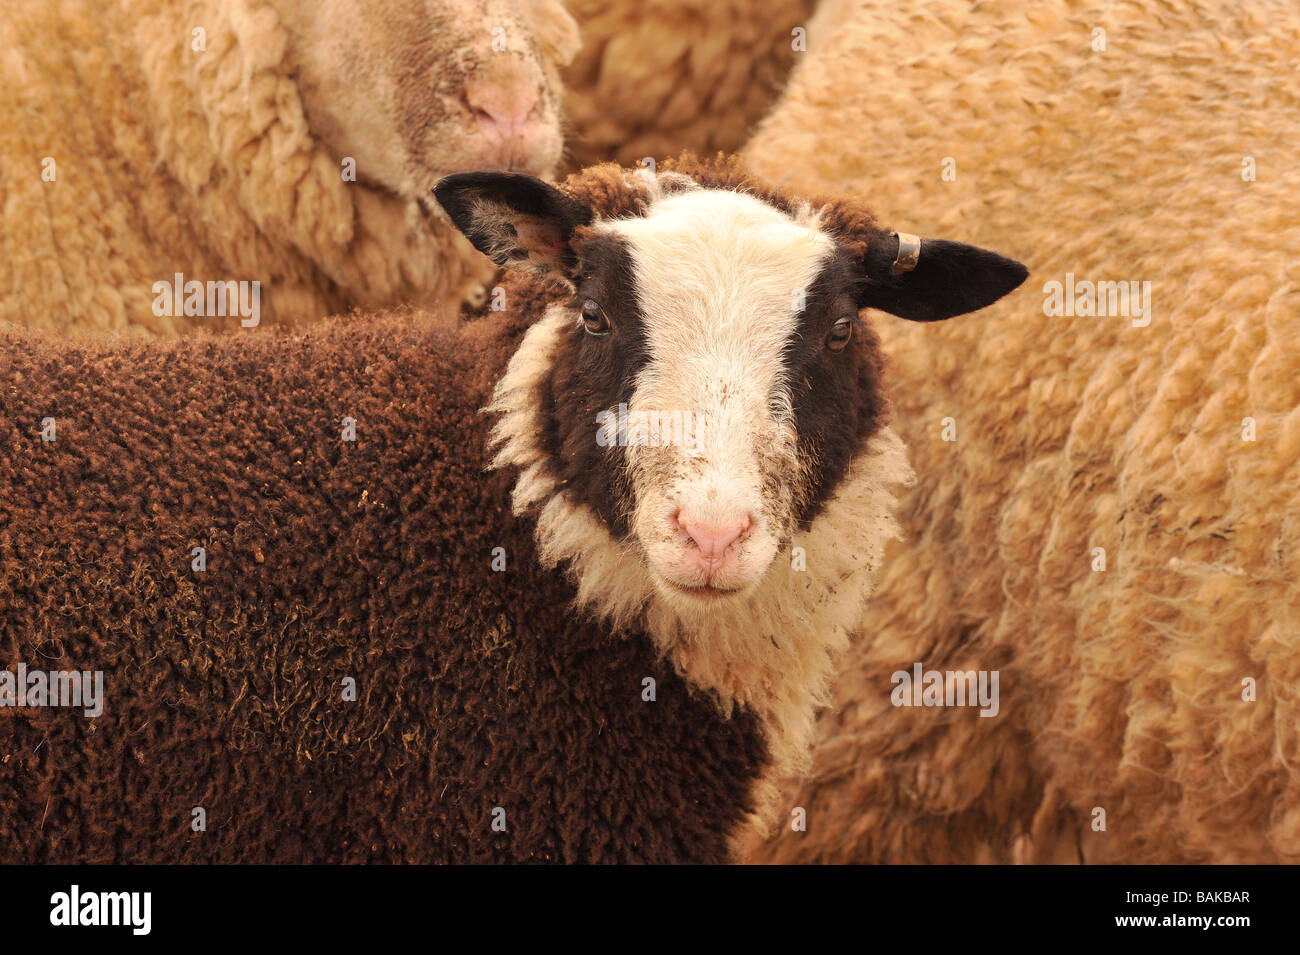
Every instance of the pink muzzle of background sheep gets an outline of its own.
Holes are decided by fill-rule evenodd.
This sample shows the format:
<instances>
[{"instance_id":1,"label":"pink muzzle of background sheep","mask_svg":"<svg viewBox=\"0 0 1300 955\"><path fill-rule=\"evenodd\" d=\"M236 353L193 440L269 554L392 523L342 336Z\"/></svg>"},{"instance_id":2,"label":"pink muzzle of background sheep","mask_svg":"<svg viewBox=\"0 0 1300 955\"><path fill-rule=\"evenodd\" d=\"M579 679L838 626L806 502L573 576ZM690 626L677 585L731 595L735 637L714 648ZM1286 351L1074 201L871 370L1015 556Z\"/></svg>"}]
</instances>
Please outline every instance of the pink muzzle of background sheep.
<instances>
[{"instance_id":1,"label":"pink muzzle of background sheep","mask_svg":"<svg viewBox=\"0 0 1300 955\"><path fill-rule=\"evenodd\" d=\"M479 81L467 83L464 93L464 102L478 123L479 128L489 146L486 156L490 163L505 171L528 168L532 159L541 152L541 145L549 131L536 112L540 102L539 90L530 77L522 76L516 78L493 76Z\"/></svg>"}]
</instances>

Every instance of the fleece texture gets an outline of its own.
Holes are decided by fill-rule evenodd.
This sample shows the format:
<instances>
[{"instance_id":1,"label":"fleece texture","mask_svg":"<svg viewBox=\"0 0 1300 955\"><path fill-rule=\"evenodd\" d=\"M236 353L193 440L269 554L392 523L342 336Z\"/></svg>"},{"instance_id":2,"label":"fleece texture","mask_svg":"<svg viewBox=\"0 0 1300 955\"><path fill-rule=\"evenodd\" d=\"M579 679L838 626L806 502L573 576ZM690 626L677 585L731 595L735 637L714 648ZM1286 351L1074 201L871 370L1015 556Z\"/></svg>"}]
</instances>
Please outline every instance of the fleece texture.
<instances>
[{"instance_id":1,"label":"fleece texture","mask_svg":"<svg viewBox=\"0 0 1300 955\"><path fill-rule=\"evenodd\" d=\"M202 329L231 332L240 318L154 315L154 282L184 280L261 282L261 318L264 323L299 324L356 306L381 306L408 302L452 306L481 290L493 270L458 233L414 204L343 178L339 159L328 154L307 124L284 28L272 6L263 0L177 2L173 0L55 0L21 5L0 19L0 236L0 321L72 333L127 329L170 335ZM202 53L192 49L198 27L204 29Z\"/></svg>"},{"instance_id":2,"label":"fleece texture","mask_svg":"<svg viewBox=\"0 0 1300 955\"><path fill-rule=\"evenodd\" d=\"M1026 261L1029 287L980 314L931 327L879 324L893 367L896 422L921 479L904 504L905 544L892 552L837 687L835 709L821 722L814 777L787 801L808 810L807 832L788 831L754 858L784 861L987 861L1300 862L1300 298L1300 102L1293 71L1300 54L1300 10L1285 0L1136 2L828 2L811 29L824 35L746 151L756 172L797 189L854 193L903 230L993 247ZM1001 715L982 719L975 710L891 706L891 674L919 661L927 668L1000 670ZM1046 315L1047 282L1068 280L1150 282L1149 325L1122 315Z\"/></svg>"},{"instance_id":3,"label":"fleece texture","mask_svg":"<svg viewBox=\"0 0 1300 955\"><path fill-rule=\"evenodd\" d=\"M692 691L642 632L611 630L572 610L575 591L561 571L540 568L530 521L510 514L511 469L485 474L490 416L479 414L524 329L522 318L481 319L454 333L430 329L416 317L333 323L305 335L77 345L12 333L0 339L0 654L4 666L105 672L105 712L94 720L68 709L6 709L0 755L0 857L12 862L287 862L724 861L767 753L755 719L743 706L725 716L708 696ZM195 807L206 810L207 832L191 831ZM54 442L38 435L47 416L58 422ZM194 547L206 550L206 572L192 570ZM343 441L344 416L355 419L356 442ZM355 679L355 702L344 700L344 679Z\"/></svg>"},{"instance_id":4,"label":"fleece texture","mask_svg":"<svg viewBox=\"0 0 1300 955\"><path fill-rule=\"evenodd\" d=\"M816 0L618 0L569 0L568 7L581 25L582 48L564 76L569 137L568 150L578 167L611 160L630 165L650 156L658 161L687 149L701 153L737 150L773 104L798 58L796 28L805 32Z\"/></svg>"},{"instance_id":5,"label":"fleece texture","mask_svg":"<svg viewBox=\"0 0 1300 955\"><path fill-rule=\"evenodd\" d=\"M846 453L789 541L807 563L777 559L754 594L707 613L684 614L660 597L635 547L617 536L574 461L610 465L573 454L594 419L576 349L585 341L559 284L518 269L504 281L506 311L485 313L455 330L430 328L422 315L349 316L300 337L259 333L170 344L106 340L78 344L27 331L0 335L0 502L0 582L0 678L19 668L105 673L104 713L90 720L69 709L3 708L17 729L0 749L0 854L26 861L726 861L768 828L780 783L806 771L815 718L897 525L894 486L914 479L889 418L878 339L865 324L854 338L857 395L835 397L841 421L856 401L861 427L800 447L801 460ZM751 179L734 159L705 164L689 158L665 164L664 178L604 165L569 178L562 189L602 218L641 214L659 191L685 182L748 191L793 215L812 216L860 254L886 234L860 204L798 200ZM192 830L193 810L207 814L206 832Z\"/></svg>"}]
</instances>

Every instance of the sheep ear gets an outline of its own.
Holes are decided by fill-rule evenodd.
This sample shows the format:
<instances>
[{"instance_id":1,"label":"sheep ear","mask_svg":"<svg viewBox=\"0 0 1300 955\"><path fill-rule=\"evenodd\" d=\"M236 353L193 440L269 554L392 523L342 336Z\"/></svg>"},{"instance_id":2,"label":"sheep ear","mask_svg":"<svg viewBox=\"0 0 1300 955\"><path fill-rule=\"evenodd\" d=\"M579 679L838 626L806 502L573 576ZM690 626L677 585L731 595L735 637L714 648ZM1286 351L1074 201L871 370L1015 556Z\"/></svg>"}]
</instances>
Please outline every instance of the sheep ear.
<instances>
[{"instance_id":1,"label":"sheep ear","mask_svg":"<svg viewBox=\"0 0 1300 955\"><path fill-rule=\"evenodd\" d=\"M938 321L974 311L991 304L1020 286L1028 276L1028 270L1020 263L990 251L953 241L920 238L904 233L879 232L872 237L865 258L865 277L858 285L856 299L860 308L876 308L911 321L925 322Z\"/></svg>"},{"instance_id":2,"label":"sheep ear","mask_svg":"<svg viewBox=\"0 0 1300 955\"><path fill-rule=\"evenodd\" d=\"M591 222L594 216L591 208L539 179L516 173L476 172L450 175L440 180L433 190L434 196L456 226L475 247L500 265L546 275L572 276L578 260L572 244L574 229Z\"/></svg>"}]
</instances>

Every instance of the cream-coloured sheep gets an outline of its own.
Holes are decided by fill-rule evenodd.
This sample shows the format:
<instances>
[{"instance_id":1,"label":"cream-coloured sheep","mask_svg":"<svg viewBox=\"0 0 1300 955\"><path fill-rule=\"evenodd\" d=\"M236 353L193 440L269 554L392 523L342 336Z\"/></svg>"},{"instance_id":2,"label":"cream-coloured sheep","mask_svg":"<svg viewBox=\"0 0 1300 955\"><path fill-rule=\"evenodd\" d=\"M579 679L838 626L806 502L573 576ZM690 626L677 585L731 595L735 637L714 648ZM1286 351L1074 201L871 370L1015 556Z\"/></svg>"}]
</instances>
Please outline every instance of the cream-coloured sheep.
<instances>
[{"instance_id":1,"label":"cream-coloured sheep","mask_svg":"<svg viewBox=\"0 0 1300 955\"><path fill-rule=\"evenodd\" d=\"M0 321L73 332L133 328L171 335L201 327L228 331L254 321L295 324L355 306L458 303L493 272L434 209L429 192L440 176L468 168L507 168L550 175L560 156L558 67L569 62L577 47L577 26L557 0L400 0L364 5L342 0L59 0L23 5L0 20L0 196L5 241L0 263ZM202 299L206 316L172 314L188 283L245 282L245 313Z\"/></svg>"},{"instance_id":2,"label":"cream-coloured sheep","mask_svg":"<svg viewBox=\"0 0 1300 955\"><path fill-rule=\"evenodd\" d=\"M896 323L880 326L893 367L899 429L922 477L904 505L906 543L890 558L822 727L814 778L788 801L807 810L807 832L787 831L754 858L787 861L1108 860L1130 862L1300 861L1300 358L1300 97L1293 72L1300 55L1300 10L1283 0L969 3L965 0L831 1L809 28L825 36L746 150L755 172L797 190L857 192L887 219L920 234L953 233L1023 258L1042 296L1017 295L979 316L928 330ZM891 677L920 661L929 670L1000 670L1000 715L982 719L974 709L893 707ZM1125 282L1108 290L1088 315L1088 282Z\"/></svg>"},{"instance_id":3,"label":"cream-coloured sheep","mask_svg":"<svg viewBox=\"0 0 1300 955\"><path fill-rule=\"evenodd\" d=\"M579 166L611 159L629 166L647 156L661 159L687 149L702 153L737 150L777 97L806 37L792 32L805 29L816 0L569 0L569 7L581 26L582 48L565 74L567 125L571 128L567 147Z\"/></svg>"}]
</instances>

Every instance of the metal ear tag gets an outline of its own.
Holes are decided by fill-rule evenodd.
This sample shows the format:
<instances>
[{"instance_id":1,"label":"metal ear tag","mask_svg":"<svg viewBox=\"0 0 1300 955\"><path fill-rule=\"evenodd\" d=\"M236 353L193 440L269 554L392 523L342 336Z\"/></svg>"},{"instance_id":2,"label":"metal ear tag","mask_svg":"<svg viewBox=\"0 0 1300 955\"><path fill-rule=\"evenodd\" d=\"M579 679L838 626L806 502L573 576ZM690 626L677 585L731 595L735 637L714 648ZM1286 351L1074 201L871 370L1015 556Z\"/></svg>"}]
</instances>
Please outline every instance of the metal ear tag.
<instances>
[{"instance_id":1,"label":"metal ear tag","mask_svg":"<svg viewBox=\"0 0 1300 955\"><path fill-rule=\"evenodd\" d=\"M890 275L899 275L914 269L918 263L921 249L921 238L913 234L897 232L889 233L898 238L898 250L890 271Z\"/></svg>"}]
</instances>

